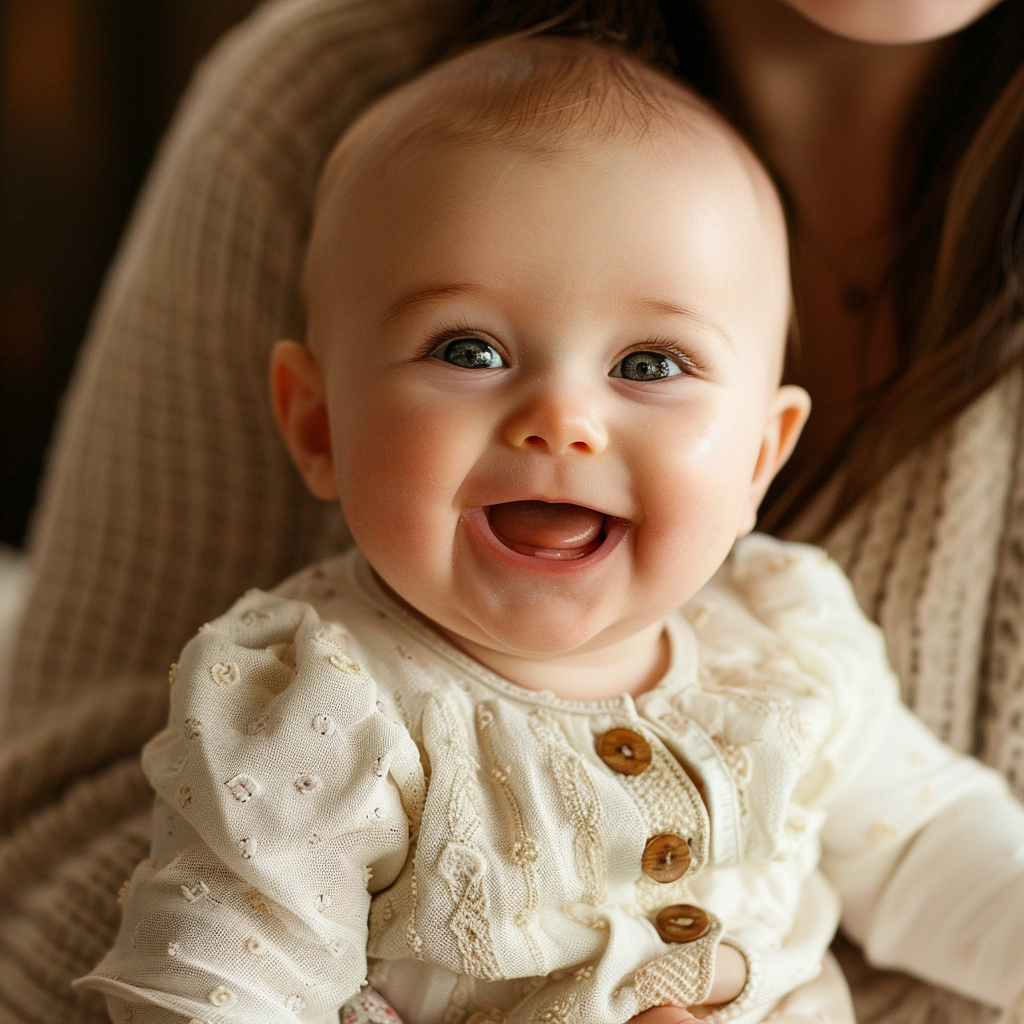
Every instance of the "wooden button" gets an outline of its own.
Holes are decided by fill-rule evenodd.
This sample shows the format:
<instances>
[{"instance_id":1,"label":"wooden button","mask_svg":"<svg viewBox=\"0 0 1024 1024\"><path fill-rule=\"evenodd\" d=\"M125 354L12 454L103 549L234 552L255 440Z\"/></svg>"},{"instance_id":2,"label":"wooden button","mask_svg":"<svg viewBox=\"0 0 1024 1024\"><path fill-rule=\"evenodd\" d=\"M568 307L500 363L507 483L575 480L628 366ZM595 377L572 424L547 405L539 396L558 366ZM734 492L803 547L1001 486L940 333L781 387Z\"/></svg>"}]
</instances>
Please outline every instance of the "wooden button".
<instances>
[{"instance_id":1,"label":"wooden button","mask_svg":"<svg viewBox=\"0 0 1024 1024\"><path fill-rule=\"evenodd\" d=\"M642 858L642 869L645 874L656 881L662 883L672 882L683 876L688 870L691 860L691 852L686 840L673 834L661 834L648 840Z\"/></svg>"},{"instance_id":2,"label":"wooden button","mask_svg":"<svg viewBox=\"0 0 1024 1024\"><path fill-rule=\"evenodd\" d=\"M710 930L711 922L707 913L699 907L683 904L667 906L659 912L655 921L656 930L664 941L672 943L684 943L694 941L702 937Z\"/></svg>"},{"instance_id":3,"label":"wooden button","mask_svg":"<svg viewBox=\"0 0 1024 1024\"><path fill-rule=\"evenodd\" d=\"M625 728L615 728L604 734L598 741L597 751L602 760L615 771L625 775L634 776L640 774L650 765L652 757L650 745L640 734Z\"/></svg>"}]
</instances>

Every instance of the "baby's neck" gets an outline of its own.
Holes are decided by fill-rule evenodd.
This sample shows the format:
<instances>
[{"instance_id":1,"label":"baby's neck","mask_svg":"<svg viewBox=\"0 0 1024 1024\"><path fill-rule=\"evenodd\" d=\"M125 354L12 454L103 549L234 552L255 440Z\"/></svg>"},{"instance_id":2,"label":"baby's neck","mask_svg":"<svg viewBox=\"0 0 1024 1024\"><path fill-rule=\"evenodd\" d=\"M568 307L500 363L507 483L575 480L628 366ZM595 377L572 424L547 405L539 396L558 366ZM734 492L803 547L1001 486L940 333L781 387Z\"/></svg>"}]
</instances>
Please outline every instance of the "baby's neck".
<instances>
[{"instance_id":1,"label":"baby's neck","mask_svg":"<svg viewBox=\"0 0 1024 1024\"><path fill-rule=\"evenodd\" d=\"M442 630L454 644L495 673L526 689L552 692L556 697L567 700L602 700L627 694L637 696L651 689L665 674L669 665L670 647L664 624L659 622L616 644L594 651L545 656L532 656L498 652Z\"/></svg>"}]
</instances>

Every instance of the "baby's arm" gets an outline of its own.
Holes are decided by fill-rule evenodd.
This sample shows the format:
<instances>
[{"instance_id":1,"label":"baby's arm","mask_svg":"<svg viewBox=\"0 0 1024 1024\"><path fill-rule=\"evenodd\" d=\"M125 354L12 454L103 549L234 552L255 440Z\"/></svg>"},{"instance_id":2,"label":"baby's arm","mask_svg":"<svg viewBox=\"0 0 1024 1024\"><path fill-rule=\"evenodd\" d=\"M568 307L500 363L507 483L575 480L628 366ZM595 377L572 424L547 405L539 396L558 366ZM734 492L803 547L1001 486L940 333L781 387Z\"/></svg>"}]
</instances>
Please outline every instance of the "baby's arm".
<instances>
[{"instance_id":1,"label":"baby's arm","mask_svg":"<svg viewBox=\"0 0 1024 1024\"><path fill-rule=\"evenodd\" d=\"M374 681L338 647L311 606L258 594L248 596L226 616L201 632L186 648L172 693L170 725L143 753L144 771L158 793L153 828L153 858L138 867L127 889L121 929L114 949L81 985L106 994L115 1021L131 1018L145 1024L197 1019L252 1021L337 1020L337 1008L356 992L365 979L368 895L393 881L408 856L409 824L391 768L400 773L419 761L410 737L378 710Z\"/></svg>"},{"instance_id":2,"label":"baby's arm","mask_svg":"<svg viewBox=\"0 0 1024 1024\"><path fill-rule=\"evenodd\" d=\"M940 744L905 708L898 707L873 758L832 807L823 836L823 869L838 888L843 902L843 925L875 965L903 970L1000 1008L1014 1007L1024 994L1024 811L996 773Z\"/></svg>"}]
</instances>

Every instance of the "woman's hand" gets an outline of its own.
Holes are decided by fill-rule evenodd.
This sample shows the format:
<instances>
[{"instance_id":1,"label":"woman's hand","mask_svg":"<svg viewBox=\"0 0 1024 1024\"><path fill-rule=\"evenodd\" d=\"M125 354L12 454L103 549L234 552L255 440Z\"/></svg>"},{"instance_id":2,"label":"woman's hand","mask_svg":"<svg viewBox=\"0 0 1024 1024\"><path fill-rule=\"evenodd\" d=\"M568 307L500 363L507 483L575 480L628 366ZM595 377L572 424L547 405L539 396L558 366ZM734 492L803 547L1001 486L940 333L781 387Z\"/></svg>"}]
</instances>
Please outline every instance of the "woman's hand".
<instances>
[{"instance_id":1,"label":"woman's hand","mask_svg":"<svg viewBox=\"0 0 1024 1024\"><path fill-rule=\"evenodd\" d=\"M731 945L723 943L716 948L715 974L711 989L703 1007L695 1007L700 1016L696 1016L688 1009L669 1006L652 1007L633 1018L628 1024L698 1024L711 1008L736 998L745 986L747 973L745 957Z\"/></svg>"}]
</instances>

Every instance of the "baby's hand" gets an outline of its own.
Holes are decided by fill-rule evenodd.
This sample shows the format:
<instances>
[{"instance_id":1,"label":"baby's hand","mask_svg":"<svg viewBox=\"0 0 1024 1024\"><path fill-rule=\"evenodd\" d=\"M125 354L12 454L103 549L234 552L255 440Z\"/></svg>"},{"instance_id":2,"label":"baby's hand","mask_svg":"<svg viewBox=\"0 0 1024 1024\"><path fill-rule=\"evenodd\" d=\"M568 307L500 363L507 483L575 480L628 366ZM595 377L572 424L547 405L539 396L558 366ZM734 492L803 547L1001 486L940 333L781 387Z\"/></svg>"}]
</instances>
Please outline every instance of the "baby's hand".
<instances>
[{"instance_id":1,"label":"baby's hand","mask_svg":"<svg viewBox=\"0 0 1024 1024\"><path fill-rule=\"evenodd\" d=\"M723 943L717 947L716 956L715 975L710 992L704 1006L710 1007L731 1001L741 992L746 982L746 961L740 952L730 945ZM700 1019L687 1009L668 1006L660 1006L648 1009L631 1020L628 1024L700 1024Z\"/></svg>"}]
</instances>

